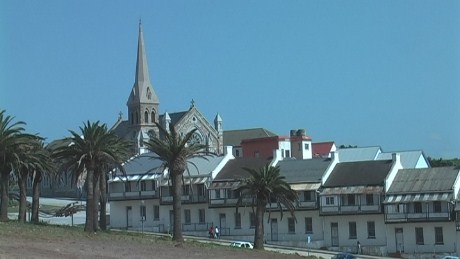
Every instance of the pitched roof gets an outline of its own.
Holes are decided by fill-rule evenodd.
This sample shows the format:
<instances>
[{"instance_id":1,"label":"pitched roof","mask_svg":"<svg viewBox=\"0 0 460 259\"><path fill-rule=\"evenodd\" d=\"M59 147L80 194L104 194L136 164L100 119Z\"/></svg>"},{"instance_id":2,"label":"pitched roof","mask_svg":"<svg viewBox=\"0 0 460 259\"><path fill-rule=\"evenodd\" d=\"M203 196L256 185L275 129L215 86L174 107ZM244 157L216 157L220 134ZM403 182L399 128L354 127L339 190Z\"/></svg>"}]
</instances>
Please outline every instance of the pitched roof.
<instances>
[{"instance_id":1,"label":"pitched roof","mask_svg":"<svg viewBox=\"0 0 460 259\"><path fill-rule=\"evenodd\" d=\"M207 156L204 158L195 157L187 161L194 164L189 164L188 167L188 172L184 173L184 177L190 175L190 176L207 175L211 173L219 164L223 159L225 157L221 156Z\"/></svg>"},{"instance_id":2,"label":"pitched roof","mask_svg":"<svg viewBox=\"0 0 460 259\"><path fill-rule=\"evenodd\" d=\"M387 193L413 193L449 191L451 191L455 181L459 173L459 169L455 169L455 167L439 167L435 168L404 169L398 171Z\"/></svg>"},{"instance_id":3,"label":"pitched roof","mask_svg":"<svg viewBox=\"0 0 460 259\"><path fill-rule=\"evenodd\" d=\"M315 157L321 157L328 156L331 151L332 147L334 144L334 142L332 141L330 142L312 143L312 155Z\"/></svg>"},{"instance_id":4,"label":"pitched roof","mask_svg":"<svg viewBox=\"0 0 460 259\"><path fill-rule=\"evenodd\" d=\"M314 159L297 160L293 159L285 160L280 161L277 165L280 167L280 171L281 175L285 177L285 180L289 183L312 182L321 182L321 179L324 173L332 161L331 159L313 158Z\"/></svg>"},{"instance_id":5,"label":"pitched roof","mask_svg":"<svg viewBox=\"0 0 460 259\"><path fill-rule=\"evenodd\" d=\"M396 153L400 154L400 161L403 168L416 168L417 165L420 159L420 158L425 159L424 156L423 152L421 150L417 150L415 151L408 151L396 152ZM376 159L377 160L385 160L392 159L392 154L395 153L395 152L384 152L379 154L378 155ZM425 160L426 164L429 164L426 162Z\"/></svg>"},{"instance_id":6,"label":"pitched roof","mask_svg":"<svg viewBox=\"0 0 460 259\"><path fill-rule=\"evenodd\" d=\"M265 165L271 161L260 158L235 158L235 159L228 161L222 169L217 175L214 180L236 180L250 176L247 171L242 168L248 168L257 170Z\"/></svg>"},{"instance_id":7,"label":"pitched roof","mask_svg":"<svg viewBox=\"0 0 460 259\"><path fill-rule=\"evenodd\" d=\"M347 148L342 148L337 150L339 157L339 161L342 162L350 162L359 161L374 160L381 151L381 149L378 145L374 147L369 147Z\"/></svg>"},{"instance_id":8,"label":"pitched roof","mask_svg":"<svg viewBox=\"0 0 460 259\"><path fill-rule=\"evenodd\" d=\"M223 132L224 147L225 146L240 146L242 140L245 139L251 139L269 137L277 136L278 135L266 129L262 128L254 128L252 129L228 130Z\"/></svg>"},{"instance_id":9,"label":"pitched roof","mask_svg":"<svg viewBox=\"0 0 460 259\"><path fill-rule=\"evenodd\" d=\"M385 179L387 175L390 171L393 164L393 160L380 160L376 161L364 161L352 162L338 163L334 168L330 175L323 186L328 187L359 186L383 185Z\"/></svg>"},{"instance_id":10,"label":"pitched roof","mask_svg":"<svg viewBox=\"0 0 460 259\"><path fill-rule=\"evenodd\" d=\"M162 162L157 159L153 159L152 157L154 153L147 153L136 156L127 161L123 164L123 168L127 175L136 175L149 173L148 174L162 173L163 168L161 168ZM122 172L116 168L115 175L122 175Z\"/></svg>"},{"instance_id":11,"label":"pitched roof","mask_svg":"<svg viewBox=\"0 0 460 259\"><path fill-rule=\"evenodd\" d=\"M181 111L183 112L168 113L171 119L171 124L174 125L179 121L186 115L188 111ZM160 117L160 121L163 121L164 115L165 114L158 116Z\"/></svg>"}]
</instances>

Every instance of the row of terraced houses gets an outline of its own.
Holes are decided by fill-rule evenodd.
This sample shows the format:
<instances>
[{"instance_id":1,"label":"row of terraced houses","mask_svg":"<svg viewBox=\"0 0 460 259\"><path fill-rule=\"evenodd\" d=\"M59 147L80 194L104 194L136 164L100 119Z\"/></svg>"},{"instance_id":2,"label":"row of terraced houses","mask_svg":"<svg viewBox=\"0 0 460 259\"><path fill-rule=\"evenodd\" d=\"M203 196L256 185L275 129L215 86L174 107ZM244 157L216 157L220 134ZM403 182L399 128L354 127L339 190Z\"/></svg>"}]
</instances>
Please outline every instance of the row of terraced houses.
<instances>
[{"instance_id":1,"label":"row of terraced houses","mask_svg":"<svg viewBox=\"0 0 460 259\"><path fill-rule=\"evenodd\" d=\"M283 150L275 149L270 157L254 150L255 144L251 145L248 152L240 146L226 147L224 154L220 156L210 156L206 159L196 159L192 161L197 167L191 167L189 173L184 176L182 230L189 235L206 236L208 228L212 225L220 227L222 238L253 241L255 220L251 199L244 200L236 213L236 204L240 194L235 192L240 180L248 175L243 168L258 169L268 163L273 166L279 166L281 173L299 195L294 218L285 212L283 219L272 203L268 206L264 221L265 241L272 244L365 253L374 255L434 253L449 254L459 253L460 233L459 170L452 167L430 168L422 151L383 152L380 147L353 148L335 150L334 143L312 143L310 138L291 133L290 137L276 137ZM124 165L127 175L115 171L109 183L110 211L110 223L112 228L120 228L159 232L171 232L172 220L172 197L169 189L168 172L161 169L159 162L142 154L134 157ZM260 150L272 141L272 137L241 140L241 142L259 143ZM241 157L233 156L236 150L245 154ZM314 150L320 150L324 153L320 155ZM361 251L357 251L359 242Z\"/></svg>"}]
</instances>

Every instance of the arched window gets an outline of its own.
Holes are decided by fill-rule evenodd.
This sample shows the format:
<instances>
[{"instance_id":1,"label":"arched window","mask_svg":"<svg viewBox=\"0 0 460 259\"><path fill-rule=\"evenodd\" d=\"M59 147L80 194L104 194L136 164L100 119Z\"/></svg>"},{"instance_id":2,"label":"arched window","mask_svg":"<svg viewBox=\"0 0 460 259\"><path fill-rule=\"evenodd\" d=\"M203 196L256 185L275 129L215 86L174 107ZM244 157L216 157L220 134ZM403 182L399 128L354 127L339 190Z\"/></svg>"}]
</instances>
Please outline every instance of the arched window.
<instances>
[{"instance_id":1,"label":"arched window","mask_svg":"<svg viewBox=\"0 0 460 259\"><path fill-rule=\"evenodd\" d=\"M145 111L144 116L144 122L147 123L149 122L148 117L148 111Z\"/></svg>"},{"instance_id":2,"label":"arched window","mask_svg":"<svg viewBox=\"0 0 460 259\"><path fill-rule=\"evenodd\" d=\"M156 111L152 110L151 115L151 122L154 123L155 121L155 112Z\"/></svg>"}]
</instances>

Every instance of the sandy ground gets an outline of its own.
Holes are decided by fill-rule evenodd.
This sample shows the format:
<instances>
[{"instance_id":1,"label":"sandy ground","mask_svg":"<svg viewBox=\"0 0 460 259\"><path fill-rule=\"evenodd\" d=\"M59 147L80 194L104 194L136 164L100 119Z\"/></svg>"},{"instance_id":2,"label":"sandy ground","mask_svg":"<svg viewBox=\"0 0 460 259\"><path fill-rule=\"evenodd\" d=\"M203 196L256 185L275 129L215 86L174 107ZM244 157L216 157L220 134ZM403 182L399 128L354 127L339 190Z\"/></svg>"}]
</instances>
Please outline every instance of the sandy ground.
<instances>
[{"instance_id":1,"label":"sandy ground","mask_svg":"<svg viewBox=\"0 0 460 259\"><path fill-rule=\"evenodd\" d=\"M198 247L200 246L186 244L182 247L176 246L172 243L162 244L140 244L123 241L85 239L81 240L42 239L38 232L36 237L23 236L19 233L12 235L0 235L0 259L13 258L49 258L53 259L74 258L124 258L128 259L133 258L201 258L199 259L233 258L238 259L250 257L253 259L264 258L303 258L299 256L280 254L270 252L247 250L241 250L236 248L224 247L207 246Z\"/></svg>"}]
</instances>

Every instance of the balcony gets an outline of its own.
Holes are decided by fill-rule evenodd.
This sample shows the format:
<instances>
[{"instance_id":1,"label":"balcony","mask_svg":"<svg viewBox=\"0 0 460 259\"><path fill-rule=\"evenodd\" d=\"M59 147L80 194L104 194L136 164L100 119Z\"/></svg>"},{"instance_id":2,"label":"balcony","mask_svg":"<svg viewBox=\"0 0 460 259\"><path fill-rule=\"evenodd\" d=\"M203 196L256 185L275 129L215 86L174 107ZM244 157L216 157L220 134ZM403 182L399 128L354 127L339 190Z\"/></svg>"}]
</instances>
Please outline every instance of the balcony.
<instances>
[{"instance_id":1,"label":"balcony","mask_svg":"<svg viewBox=\"0 0 460 259\"><path fill-rule=\"evenodd\" d=\"M451 214L448 212L434 212L412 213L401 213L396 212L392 213L385 213L385 221L386 223L407 222L416 222L437 221L450 221L451 219ZM459 230L459 222L457 222L457 230Z\"/></svg>"},{"instance_id":2,"label":"balcony","mask_svg":"<svg viewBox=\"0 0 460 259\"><path fill-rule=\"evenodd\" d=\"M119 192L113 192L113 191L109 193L109 199L110 201L129 200L148 199L152 199L159 198L158 195L157 191L153 190L149 190L151 191L135 191L127 192L129 191Z\"/></svg>"},{"instance_id":3,"label":"balcony","mask_svg":"<svg viewBox=\"0 0 460 259\"><path fill-rule=\"evenodd\" d=\"M216 199L218 198L214 198L209 200L209 207L235 207L238 201L238 198L224 198ZM239 206L245 206L252 205L252 198L243 198L242 200L242 204Z\"/></svg>"},{"instance_id":4,"label":"balcony","mask_svg":"<svg viewBox=\"0 0 460 259\"><path fill-rule=\"evenodd\" d=\"M207 201L207 196L201 195L182 195L181 198L181 200L183 204L198 203L206 203ZM168 195L169 196L164 196L160 197L160 203L164 205L167 204L172 204L173 200L173 197Z\"/></svg>"},{"instance_id":5,"label":"balcony","mask_svg":"<svg viewBox=\"0 0 460 259\"><path fill-rule=\"evenodd\" d=\"M300 209L316 209L318 208L317 203L316 201L298 201L297 204L297 208Z\"/></svg>"},{"instance_id":6,"label":"balcony","mask_svg":"<svg viewBox=\"0 0 460 259\"><path fill-rule=\"evenodd\" d=\"M320 214L323 215L346 214L370 214L381 213L381 206L379 205L339 205L333 206L328 205L326 206L321 206L320 209Z\"/></svg>"}]
</instances>

